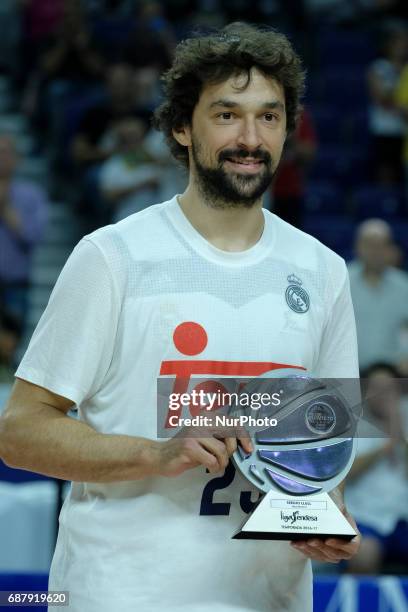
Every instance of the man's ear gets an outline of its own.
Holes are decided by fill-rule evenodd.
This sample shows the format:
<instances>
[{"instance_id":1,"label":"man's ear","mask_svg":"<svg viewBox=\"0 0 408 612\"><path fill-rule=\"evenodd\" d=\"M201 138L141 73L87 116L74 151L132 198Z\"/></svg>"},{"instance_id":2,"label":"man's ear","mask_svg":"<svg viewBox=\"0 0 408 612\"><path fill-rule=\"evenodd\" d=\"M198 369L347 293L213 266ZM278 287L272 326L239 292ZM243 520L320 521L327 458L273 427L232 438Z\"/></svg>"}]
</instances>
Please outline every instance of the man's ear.
<instances>
[{"instance_id":1,"label":"man's ear","mask_svg":"<svg viewBox=\"0 0 408 612\"><path fill-rule=\"evenodd\" d=\"M179 128L173 128L172 132L174 137L179 144L186 147L191 146L192 143L191 138L191 131L190 126L186 125Z\"/></svg>"}]
</instances>

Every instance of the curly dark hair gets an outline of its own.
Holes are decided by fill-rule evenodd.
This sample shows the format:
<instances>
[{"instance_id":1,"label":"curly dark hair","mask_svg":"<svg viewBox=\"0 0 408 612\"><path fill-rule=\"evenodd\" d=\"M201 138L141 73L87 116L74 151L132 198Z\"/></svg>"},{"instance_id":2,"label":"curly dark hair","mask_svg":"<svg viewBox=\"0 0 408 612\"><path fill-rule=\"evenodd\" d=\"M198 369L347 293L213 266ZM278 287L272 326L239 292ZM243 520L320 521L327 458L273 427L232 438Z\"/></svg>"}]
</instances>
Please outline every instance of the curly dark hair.
<instances>
[{"instance_id":1,"label":"curly dark hair","mask_svg":"<svg viewBox=\"0 0 408 612\"><path fill-rule=\"evenodd\" d=\"M251 77L251 68L255 67L265 75L274 77L282 86L284 90L288 132L293 132L301 109L300 99L304 92L305 75L300 58L285 35L265 26L256 26L243 23L231 23L221 30L205 35L195 35L183 41L177 46L172 67L164 73L162 80L164 88L164 100L154 113L153 126L164 133L168 145L174 157L188 167L188 150L174 139L172 130L190 124L193 112L205 84L214 84L223 82L232 76L246 72L247 80L243 88L247 87Z\"/></svg>"}]
</instances>

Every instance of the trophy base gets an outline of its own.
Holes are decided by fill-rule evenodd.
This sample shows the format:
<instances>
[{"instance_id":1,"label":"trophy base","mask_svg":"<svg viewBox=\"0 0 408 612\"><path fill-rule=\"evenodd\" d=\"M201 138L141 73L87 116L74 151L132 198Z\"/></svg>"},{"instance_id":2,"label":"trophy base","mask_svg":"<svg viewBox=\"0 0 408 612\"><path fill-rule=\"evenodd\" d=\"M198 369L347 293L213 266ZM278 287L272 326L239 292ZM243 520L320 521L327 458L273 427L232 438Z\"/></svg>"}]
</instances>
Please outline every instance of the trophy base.
<instances>
[{"instance_id":1,"label":"trophy base","mask_svg":"<svg viewBox=\"0 0 408 612\"><path fill-rule=\"evenodd\" d=\"M348 541L357 535L355 531L341 511L327 493L317 494L305 498L290 496L270 490L261 500L250 515L232 537L234 539L283 540L289 541L304 540L315 538L339 538Z\"/></svg>"},{"instance_id":2,"label":"trophy base","mask_svg":"<svg viewBox=\"0 0 408 612\"><path fill-rule=\"evenodd\" d=\"M341 539L345 541L350 541L356 534L349 535L329 533L318 533L310 534L301 533L303 534L295 533L291 534L285 533L261 532L239 531L233 535L231 539L241 539L264 540L298 541L305 541L309 539L318 538L322 539L331 538Z\"/></svg>"}]
</instances>

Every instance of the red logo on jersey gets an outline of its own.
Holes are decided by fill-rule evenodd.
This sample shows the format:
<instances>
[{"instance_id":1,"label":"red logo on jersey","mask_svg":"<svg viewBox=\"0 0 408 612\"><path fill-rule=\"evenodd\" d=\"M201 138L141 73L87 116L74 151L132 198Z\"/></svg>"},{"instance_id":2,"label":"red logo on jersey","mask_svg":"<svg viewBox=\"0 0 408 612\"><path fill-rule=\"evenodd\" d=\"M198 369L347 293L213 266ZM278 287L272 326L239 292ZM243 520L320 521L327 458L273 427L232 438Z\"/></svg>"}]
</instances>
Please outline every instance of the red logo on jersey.
<instances>
[{"instance_id":1,"label":"red logo on jersey","mask_svg":"<svg viewBox=\"0 0 408 612\"><path fill-rule=\"evenodd\" d=\"M270 370L284 368L296 368L307 369L301 366L271 362L201 360L189 359L187 360L171 360L162 362L160 371L160 375L174 375L175 377L172 393L182 394L187 392L191 377L195 375L206 375L246 377L250 378L261 375ZM178 325L173 334L174 344L178 351L184 355L193 356L202 353L208 344L208 337L203 325L189 320ZM200 383L194 388L198 390L203 389L207 392L227 392L226 388L218 381L207 380ZM171 414L181 416L181 409L168 411L167 417L166 428L170 427L168 419ZM190 413L194 416L198 412L190 406Z\"/></svg>"}]
</instances>

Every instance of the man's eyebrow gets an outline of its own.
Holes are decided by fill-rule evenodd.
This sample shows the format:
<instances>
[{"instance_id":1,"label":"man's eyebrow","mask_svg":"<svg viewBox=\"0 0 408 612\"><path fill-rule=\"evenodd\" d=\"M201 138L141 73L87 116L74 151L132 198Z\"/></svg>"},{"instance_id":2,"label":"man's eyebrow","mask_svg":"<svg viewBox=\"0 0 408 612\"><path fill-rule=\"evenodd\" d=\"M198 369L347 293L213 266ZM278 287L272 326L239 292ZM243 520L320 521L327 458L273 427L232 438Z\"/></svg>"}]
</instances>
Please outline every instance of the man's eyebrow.
<instances>
[{"instance_id":1,"label":"man's eyebrow","mask_svg":"<svg viewBox=\"0 0 408 612\"><path fill-rule=\"evenodd\" d=\"M276 100L277 101L266 102L260 106L263 108L266 109L285 111L285 105L283 102Z\"/></svg>"},{"instance_id":2,"label":"man's eyebrow","mask_svg":"<svg viewBox=\"0 0 408 612\"><path fill-rule=\"evenodd\" d=\"M240 104L231 100L225 99L218 99L210 104L210 109L218 107L225 108L236 108L240 106ZM283 111L285 110L285 106L282 102L278 100L271 101L265 102L259 105L260 109L271 110L278 110Z\"/></svg>"}]
</instances>

